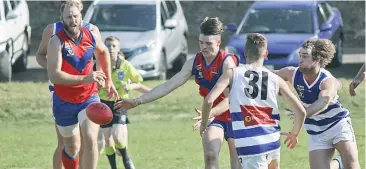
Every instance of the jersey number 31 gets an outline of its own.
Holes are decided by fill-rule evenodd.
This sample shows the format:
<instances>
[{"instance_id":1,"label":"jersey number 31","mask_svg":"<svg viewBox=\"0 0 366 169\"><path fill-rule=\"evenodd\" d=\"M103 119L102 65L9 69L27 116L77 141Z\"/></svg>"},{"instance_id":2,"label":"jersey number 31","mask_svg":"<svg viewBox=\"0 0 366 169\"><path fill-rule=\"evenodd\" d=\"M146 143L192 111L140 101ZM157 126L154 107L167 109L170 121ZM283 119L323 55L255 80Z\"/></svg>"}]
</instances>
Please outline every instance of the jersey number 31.
<instances>
[{"instance_id":1,"label":"jersey number 31","mask_svg":"<svg viewBox=\"0 0 366 169\"><path fill-rule=\"evenodd\" d=\"M259 88L258 84L259 76L258 72L247 70L245 73L245 77L248 78L253 77L249 82L250 87L252 88L252 92L250 94L250 88L244 88L245 94L248 98L253 99L257 98L259 93ZM263 71L261 72L262 76L261 80L262 80L260 88L260 94L261 100L266 100L267 98L267 93L268 77L268 73Z\"/></svg>"}]
</instances>

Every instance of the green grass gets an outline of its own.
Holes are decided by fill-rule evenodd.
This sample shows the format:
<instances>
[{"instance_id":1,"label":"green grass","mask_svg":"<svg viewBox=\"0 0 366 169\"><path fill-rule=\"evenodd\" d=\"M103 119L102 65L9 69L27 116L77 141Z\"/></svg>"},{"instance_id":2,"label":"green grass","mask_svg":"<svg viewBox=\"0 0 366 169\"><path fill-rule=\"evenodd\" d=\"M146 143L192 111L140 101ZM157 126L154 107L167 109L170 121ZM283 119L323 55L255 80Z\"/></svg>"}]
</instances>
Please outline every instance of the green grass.
<instances>
[{"instance_id":1,"label":"green grass","mask_svg":"<svg viewBox=\"0 0 366 169\"><path fill-rule=\"evenodd\" d=\"M203 152L199 133L190 127L195 123L190 118L195 116L194 107L201 107L202 99L198 94L198 87L192 80L169 95L155 102L141 106L128 112L131 123L129 127L129 153L138 169L194 169L203 168ZM0 84L0 169L21 168L27 168L48 169L52 168L52 157L56 142L56 138L51 111L50 98L46 83L32 83L8 83ZM359 150L359 159L363 169L365 162L365 118L364 114L365 106L365 89L363 84L357 89L358 95L352 98L348 93L348 80L342 79L343 87L339 92L342 104L350 110ZM308 162L307 135L303 129L299 138L299 144L293 151L283 146L281 150L281 169L308 169ZM226 141L223 145L219 163L221 168L229 168L229 155ZM290 131L292 123L283 112L281 120L282 131ZM98 169L109 169L108 163L105 156L101 156L99 162ZM155 86L161 82L150 81L145 83L149 86ZM287 106L281 100L279 107L283 108ZM123 168L122 162L118 161L119 168Z\"/></svg>"}]
</instances>

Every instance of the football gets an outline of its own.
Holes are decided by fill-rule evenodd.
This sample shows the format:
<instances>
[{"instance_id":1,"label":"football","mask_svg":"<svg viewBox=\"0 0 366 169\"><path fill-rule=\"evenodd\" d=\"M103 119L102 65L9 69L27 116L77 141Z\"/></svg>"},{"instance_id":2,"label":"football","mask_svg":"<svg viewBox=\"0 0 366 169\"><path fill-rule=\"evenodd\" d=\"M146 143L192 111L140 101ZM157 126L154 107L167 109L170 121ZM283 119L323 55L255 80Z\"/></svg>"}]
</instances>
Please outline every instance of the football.
<instances>
[{"instance_id":1,"label":"football","mask_svg":"<svg viewBox=\"0 0 366 169\"><path fill-rule=\"evenodd\" d=\"M87 117L92 121L97 124L103 125L107 124L112 121L113 117L113 115L112 111L106 104L99 102L96 102L89 104L86 110Z\"/></svg>"}]
</instances>

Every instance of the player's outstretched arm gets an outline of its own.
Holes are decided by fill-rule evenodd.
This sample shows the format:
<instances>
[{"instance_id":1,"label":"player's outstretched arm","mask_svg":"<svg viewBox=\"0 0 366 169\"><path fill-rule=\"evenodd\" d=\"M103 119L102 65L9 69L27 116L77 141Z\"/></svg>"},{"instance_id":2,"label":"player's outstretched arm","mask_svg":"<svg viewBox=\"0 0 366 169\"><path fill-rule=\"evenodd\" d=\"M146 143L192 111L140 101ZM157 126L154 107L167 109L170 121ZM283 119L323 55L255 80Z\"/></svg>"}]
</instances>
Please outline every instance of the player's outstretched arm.
<instances>
[{"instance_id":1,"label":"player's outstretched arm","mask_svg":"<svg viewBox=\"0 0 366 169\"><path fill-rule=\"evenodd\" d=\"M53 36L50 40L47 46L47 56L48 54L47 62L47 66L48 76L51 82L55 84L73 85L85 83L91 83L98 80L98 79L102 79L106 77L105 76L102 72L89 75L72 75L65 72L61 71L62 62L61 45L59 38L57 36Z\"/></svg>"},{"instance_id":2,"label":"player's outstretched arm","mask_svg":"<svg viewBox=\"0 0 366 169\"><path fill-rule=\"evenodd\" d=\"M94 51L98 63L100 64L100 67L103 71L105 75L105 87L107 90L108 94L110 98L115 98L116 101L119 98L118 93L112 81L111 72L111 61L109 53L107 48L104 44L101 38L101 36L99 30L96 26L92 26L93 30L91 31L93 35L94 39L96 43L96 48L95 53ZM99 65L97 63L97 70L99 69Z\"/></svg>"},{"instance_id":3,"label":"player's outstretched arm","mask_svg":"<svg viewBox=\"0 0 366 169\"><path fill-rule=\"evenodd\" d=\"M148 103L156 100L164 96L165 96L188 81L188 80L192 75L191 71L194 59L195 58L191 58L185 63L180 72L179 72L170 79L164 83L157 86L147 93L134 99L123 99L115 103L115 109L125 108L126 109L130 109L142 104Z\"/></svg>"},{"instance_id":4,"label":"player's outstretched arm","mask_svg":"<svg viewBox=\"0 0 366 169\"><path fill-rule=\"evenodd\" d=\"M356 94L355 90L361 82L365 80L365 64L363 64L363 65L360 69L356 76L352 81L349 86L349 92L351 96L355 96Z\"/></svg>"},{"instance_id":5,"label":"player's outstretched arm","mask_svg":"<svg viewBox=\"0 0 366 169\"><path fill-rule=\"evenodd\" d=\"M206 128L208 123L209 115L210 114L213 103L220 94L223 93L226 88L230 85L233 75L233 69L228 69L230 70L225 71L216 84L204 100L202 107L202 114L201 131L200 129L201 134L203 133Z\"/></svg>"},{"instance_id":6,"label":"player's outstretched arm","mask_svg":"<svg viewBox=\"0 0 366 169\"><path fill-rule=\"evenodd\" d=\"M287 146L288 147L293 148L296 146L297 142L298 135L303 125L305 118L306 112L299 99L293 94L288 86L284 80L280 77L278 77L279 87L279 91L281 95L285 100L291 107L295 112L296 113L295 118L294 125L291 132L287 135L287 139L285 141L285 145L288 140L289 142Z\"/></svg>"},{"instance_id":7,"label":"player's outstretched arm","mask_svg":"<svg viewBox=\"0 0 366 169\"><path fill-rule=\"evenodd\" d=\"M330 102L335 96L339 87L339 85L334 85L340 83L337 79L332 77L327 79L322 82L320 88L321 90L319 94L318 100L317 100L307 108L306 109L307 117L310 117L318 114L326 109L327 109L328 106Z\"/></svg>"},{"instance_id":8,"label":"player's outstretched arm","mask_svg":"<svg viewBox=\"0 0 366 169\"><path fill-rule=\"evenodd\" d=\"M39 45L39 47L36 56L36 60L41 67L46 68L47 68L47 49L48 43L52 35L53 31L53 24L48 24L50 25L47 25L43 32L42 37L42 39Z\"/></svg>"},{"instance_id":9,"label":"player's outstretched arm","mask_svg":"<svg viewBox=\"0 0 366 169\"><path fill-rule=\"evenodd\" d=\"M283 80L288 81L291 83L292 83L292 79L293 73L296 69L295 67L289 66L290 67L286 67L279 70L272 70L272 72L276 74L283 79Z\"/></svg>"}]
</instances>

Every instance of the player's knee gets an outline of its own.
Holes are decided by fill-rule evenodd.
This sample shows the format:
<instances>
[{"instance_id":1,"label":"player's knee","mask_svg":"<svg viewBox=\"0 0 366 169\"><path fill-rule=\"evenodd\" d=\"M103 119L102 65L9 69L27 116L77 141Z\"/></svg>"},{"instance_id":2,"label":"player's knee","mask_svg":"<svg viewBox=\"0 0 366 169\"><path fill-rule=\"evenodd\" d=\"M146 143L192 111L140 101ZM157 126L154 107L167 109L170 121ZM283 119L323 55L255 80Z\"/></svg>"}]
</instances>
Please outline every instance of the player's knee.
<instances>
[{"instance_id":1,"label":"player's knee","mask_svg":"<svg viewBox=\"0 0 366 169\"><path fill-rule=\"evenodd\" d=\"M73 143L65 145L65 149L66 153L70 156L75 156L79 153L80 149L80 144L79 144L75 142L76 143Z\"/></svg>"},{"instance_id":2,"label":"player's knee","mask_svg":"<svg viewBox=\"0 0 366 169\"><path fill-rule=\"evenodd\" d=\"M215 163L218 159L218 154L214 151L209 151L205 152L205 159L206 163Z\"/></svg>"},{"instance_id":3,"label":"player's knee","mask_svg":"<svg viewBox=\"0 0 366 169\"><path fill-rule=\"evenodd\" d=\"M98 141L96 137L95 137L91 134L86 134L84 138L82 139L84 139L83 144L85 144L84 146L88 147L89 148L97 148L98 144Z\"/></svg>"}]
</instances>

